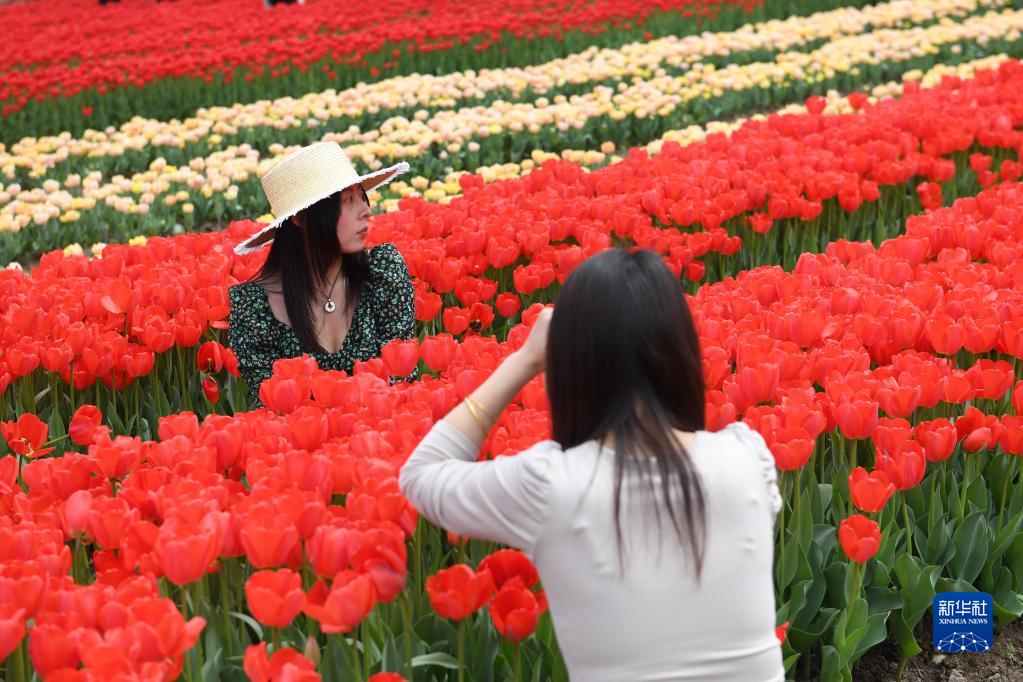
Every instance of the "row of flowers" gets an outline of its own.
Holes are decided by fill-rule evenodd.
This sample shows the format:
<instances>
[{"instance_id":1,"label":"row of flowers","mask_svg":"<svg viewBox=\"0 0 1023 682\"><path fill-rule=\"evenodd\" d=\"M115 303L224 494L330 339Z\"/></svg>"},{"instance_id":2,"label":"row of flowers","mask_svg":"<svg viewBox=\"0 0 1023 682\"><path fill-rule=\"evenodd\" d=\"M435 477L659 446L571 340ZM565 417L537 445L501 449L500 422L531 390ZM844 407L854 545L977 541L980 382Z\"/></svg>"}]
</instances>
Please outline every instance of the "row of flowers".
<instances>
[{"instance_id":1,"label":"row of flowers","mask_svg":"<svg viewBox=\"0 0 1023 682\"><path fill-rule=\"evenodd\" d=\"M315 662L326 679L363 678L386 668L410 676L417 664L466 668L473 680L494 671L547 678L559 664L535 571L520 555L448 535L423 523L398 491L395 473L424 432L524 340L539 303L526 310L505 340L441 335L387 345L381 359L359 364L353 376L319 370L309 357L279 361L259 393L269 409L203 419L187 412L158 419L158 442L118 435L102 422L111 418L90 405L77 407L66 433L84 453L52 441L60 437L30 410L3 424L2 435L13 454L1 458L0 542L0 603L13 676L28 657L46 680L82 666L86 680L145 673L156 679L200 679L240 663L255 678L290 664L314 677ZM1023 591L1023 497L1007 494L1017 485L1023 428L1023 392L1017 366L1023 353L1023 185L1011 182L907 220L905 234L880 245L839 240L823 254L804 254L792 273L766 266L700 289L691 301L703 346L710 430L741 417L762 434L774 454L785 501L779 521L776 570L780 626L789 667L815 649L831 647L822 676L848 669L866 649L893 633L909 657L920 650L912 633L938 590L979 589L992 593L1000 620L1020 617ZM550 435L542 378L524 388L483 445L483 456L510 455ZM200 352L203 372L230 370L230 351L210 343ZM388 384L421 362L426 374L421 382ZM489 603L489 618L472 614ZM835 483L826 498L821 483Z\"/></svg>"},{"instance_id":2,"label":"row of flowers","mask_svg":"<svg viewBox=\"0 0 1023 682\"><path fill-rule=\"evenodd\" d=\"M379 133L375 145L386 137L400 138L415 133L419 142L402 148L394 158L415 158L421 172L430 175L431 164L444 164L440 157L458 153L459 163L473 169L494 159L521 158L531 146L555 152L597 138L616 145L648 142L674 127L676 106L707 106L716 101L730 113L739 113L756 104L795 98L799 92L818 90L825 93L833 81L802 73L812 83L800 78L774 91L756 82L746 83L727 95L712 90L733 77L723 76L729 69L710 72L695 68L690 73L703 73L703 80L685 86L679 79L661 78L639 81L615 94L603 86L591 95L543 107L510 104L488 109L438 113L426 122L417 121ZM259 202L258 177L291 147L271 146L272 158L262 158L257 150L246 146L194 160L190 166L173 167L157 160L151 169L132 178L119 177L104 185L97 176L71 178L77 197L55 180L44 182L44 188L23 191L18 184L0 193L11 201L0 208L0 229L19 231L11 235L0 235L0 260L15 260L72 242L100 241L114 227L116 240L124 241L133 234L166 231L183 222L187 226L254 213L252 204ZM1020 39L1014 22L1023 23L1023 13L1013 12L976 17L954 28L936 26L935 41L991 32ZM931 66L942 59L928 56L913 61L889 60L876 67L880 71L851 78L850 85L884 80L889 71L898 74L915 65ZM134 233L117 235L118 211L138 215ZM359 161L367 146L341 136L341 140L352 157ZM526 112L539 119L534 133L515 123ZM436 157L422 156L424 148L442 147L442 142L448 145ZM996 40L977 50L996 52L1007 44ZM652 117L634 108L641 101L658 112ZM880 33L874 35L874 50L888 51ZM803 68L779 62L778 78L782 74ZM482 116L494 129L467 125ZM835 59L850 60L847 54L828 52ZM879 57L863 55L863 66ZM720 113L717 108L706 108L706 116ZM907 38L917 30L911 29L900 34ZM16 189L19 198L14 200L11 190ZM330 133L324 139L338 138Z\"/></svg>"},{"instance_id":3,"label":"row of flowers","mask_svg":"<svg viewBox=\"0 0 1023 682\"><path fill-rule=\"evenodd\" d=\"M14 6L3 7L3 23L11 27L10 38L26 45L0 75L0 100L6 128L14 138L66 129L79 133L91 122L93 127L121 123L136 115L183 118L205 104L227 104L347 86L388 73L445 72L473 63L478 66L506 66L564 55L592 44L616 46L645 34L686 34L701 30L706 23L734 27L753 17L784 16L805 2L776 2L769 8L756 0L690 0L667 7L647 0L616 3L603 0L581 8L564 1L537 7L531 2L480 4L469 9L452 2L431 5L425 16L415 4L340 6L331 0L311 0L303 6L267 14L243 1L184 0L176 5L154 8L149 6L93 7L81 16L84 32L71 31L57 18L70 8L65 2L49 3L43 10ZM835 7L835 1L812 0L814 6ZM235 17L227 27L222 17Z\"/></svg>"},{"instance_id":4,"label":"row of flowers","mask_svg":"<svg viewBox=\"0 0 1023 682\"><path fill-rule=\"evenodd\" d=\"M518 178L531 172L546 161L560 159L593 170L622 160L614 143L606 140L597 149L579 150L564 150L559 154L535 150L524 160L479 167L475 172L485 184ZM462 194L461 178L469 173L465 171L456 171L434 181L418 174L409 180L396 180L381 190L370 191L370 199L381 211L390 212L399 210L400 198L421 197L429 201L448 203ZM768 114L755 114L747 118L711 122L704 126L692 125L682 129L669 131L643 148L650 154L658 153L665 142L673 142L683 146L699 142L716 133L730 135L749 121L766 121ZM905 81L919 82L920 87L934 88L944 77L971 78L976 71L995 69L1010 58L1003 54L958 64L940 64L925 72L913 71L902 74ZM879 100L900 97L904 91L901 81L872 87L870 97L861 102L856 95L851 99L831 89L823 98L826 103L820 113L827 115L855 113L853 102L874 104ZM87 246L74 242L64 247L64 255L101 255L106 243L97 243ZM187 192L180 191L171 198L165 197L164 202L172 205L180 203L186 217L195 211L196 198ZM786 106L773 113L779 115L805 114L809 111L805 102ZM232 199L237 199L237 185L229 185L225 194ZM145 236L128 238L128 244L145 244ZM268 223L273 217L268 214L257 219ZM810 99L810 105L819 108L820 100Z\"/></svg>"},{"instance_id":5,"label":"row of flowers","mask_svg":"<svg viewBox=\"0 0 1023 682\"><path fill-rule=\"evenodd\" d=\"M620 163L589 173L568 162L551 162L521 179L483 185L477 176L463 176L464 196L446 205L404 198L402 210L375 217L369 238L375 243L393 241L403 253L415 280L417 315L424 334L443 329L459 336L470 328L494 328L501 335L518 319L520 307L548 298L583 257L619 240L656 250L687 280L717 279L752 265L794 262L801 251L821 249L835 237L878 236L882 227L863 228L866 220L890 226L924 205L931 206L977 186L1020 178L1020 163L977 153L967 158L964 153L976 143L995 151L1020 145L1013 110L1022 89L1023 65L1009 62L966 81L946 80L942 85L869 106L859 114L779 116L685 148L669 141L656 157L634 153ZM133 403L145 389L148 425L173 410L199 408L190 401L200 378L181 369L192 364L199 341L221 338L228 312L226 286L253 276L264 254L236 257L230 248L260 224L240 221L223 232L154 239L140 246L108 246L96 260L50 252L29 275L16 271L0 272L0 391L11 389L21 410L34 410L37 385L53 385L46 395L66 418L66 397L54 382L73 380L75 390L90 388L106 413L125 415L131 412L114 390L132 384ZM232 393L227 403L236 410L244 404ZM959 150L960 166L942 155ZM163 381L135 382L155 372Z\"/></svg>"},{"instance_id":6,"label":"row of flowers","mask_svg":"<svg viewBox=\"0 0 1023 682\"><path fill-rule=\"evenodd\" d=\"M986 9L1005 7L1005 0L895 0L862 8L845 7L834 10L745 25L733 31L710 32L682 37L672 36L603 49L595 47L545 63L519 67L462 71L439 75L421 74L388 78L344 89L222 107L206 107L182 120L133 119L112 131L90 130L78 139L66 132L59 135L25 138L10 145L8 151L0 151L0 167L13 181L15 168L30 172L28 177L20 177L25 187L33 186L24 180L54 176L53 166L72 166L80 174L96 169L109 176L114 160L131 153L133 163L147 166L162 154L170 164L185 165L196 156L195 144L210 144L208 137L215 134L229 144L258 143L262 138L248 138L249 129L271 129L276 137L295 127L312 136L336 118L356 124L360 129L372 130L394 116L424 110L490 103L495 95L510 101L563 94L574 85L591 88L598 83L648 77L666 67L680 68L713 57L735 62L742 54L788 51L821 41L875 30L966 16ZM295 145L310 142L314 137L288 140Z\"/></svg>"}]
</instances>

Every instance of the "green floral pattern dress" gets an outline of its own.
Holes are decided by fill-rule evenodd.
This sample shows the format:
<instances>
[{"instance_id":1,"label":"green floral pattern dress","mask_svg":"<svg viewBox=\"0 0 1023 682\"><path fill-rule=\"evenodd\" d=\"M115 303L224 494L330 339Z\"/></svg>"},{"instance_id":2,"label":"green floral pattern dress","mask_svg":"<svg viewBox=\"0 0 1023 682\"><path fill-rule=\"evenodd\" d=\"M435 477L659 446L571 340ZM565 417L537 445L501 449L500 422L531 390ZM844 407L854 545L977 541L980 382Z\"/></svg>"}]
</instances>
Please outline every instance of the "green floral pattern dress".
<instances>
[{"instance_id":1,"label":"green floral pattern dress","mask_svg":"<svg viewBox=\"0 0 1023 682\"><path fill-rule=\"evenodd\" d=\"M380 356L382 346L395 339L411 339L414 333L414 290L406 264L398 250L392 244L380 244L369 251L370 275L354 311L351 326L338 352L310 353L322 370L341 370L351 373L356 360L364 361ZM299 340L291 327L276 318L272 313L266 291L254 281L229 287L230 314L229 329L229 345L237 356L239 372L247 383L250 399L259 407L263 406L258 396L261 383L271 376L273 363L278 359L299 357L303 352ZM415 380L419 374L417 370L405 380Z\"/></svg>"}]
</instances>

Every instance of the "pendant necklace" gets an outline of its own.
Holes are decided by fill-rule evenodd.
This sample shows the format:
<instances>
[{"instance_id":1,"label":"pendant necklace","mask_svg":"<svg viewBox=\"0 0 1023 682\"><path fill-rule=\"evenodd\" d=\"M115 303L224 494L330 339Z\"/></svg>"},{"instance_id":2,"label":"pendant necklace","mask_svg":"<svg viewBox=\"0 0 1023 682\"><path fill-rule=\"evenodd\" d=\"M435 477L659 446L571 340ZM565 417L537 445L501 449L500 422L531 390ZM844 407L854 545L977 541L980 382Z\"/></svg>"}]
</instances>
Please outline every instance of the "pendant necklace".
<instances>
[{"instance_id":1,"label":"pendant necklace","mask_svg":"<svg viewBox=\"0 0 1023 682\"><path fill-rule=\"evenodd\" d=\"M328 313L333 313L336 309L336 305L332 297L333 289L341 273L341 269L340 266L338 272L327 296L326 301L324 305L324 310Z\"/></svg>"}]
</instances>

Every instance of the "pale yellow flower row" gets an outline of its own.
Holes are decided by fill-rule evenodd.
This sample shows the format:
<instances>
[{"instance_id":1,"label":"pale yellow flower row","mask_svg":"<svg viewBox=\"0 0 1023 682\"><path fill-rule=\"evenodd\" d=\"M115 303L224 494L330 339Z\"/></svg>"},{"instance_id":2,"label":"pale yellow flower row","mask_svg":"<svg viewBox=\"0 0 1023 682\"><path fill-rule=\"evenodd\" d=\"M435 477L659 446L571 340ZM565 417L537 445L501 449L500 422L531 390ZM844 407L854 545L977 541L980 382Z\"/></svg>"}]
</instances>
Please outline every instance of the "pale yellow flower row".
<instances>
[{"instance_id":1,"label":"pale yellow flower row","mask_svg":"<svg viewBox=\"0 0 1023 682\"><path fill-rule=\"evenodd\" d=\"M966 40L1017 39L1023 26L1023 11L1002 11L972 17L960 24L943 21L928 28L913 28L901 31L886 29L836 40L810 53L782 53L776 61L721 68L698 64L681 77L658 76L613 88L601 86L582 96L539 98L534 103L508 104L501 101L490 106L440 112L425 121L391 119L371 134L327 134L323 139L339 141L353 160L374 167L387 158L413 159L422 155L435 143L443 147L441 157L479 150L479 139L505 132L537 131L549 126L561 131L583 127L591 118L604 117L619 121L631 114L636 117L665 116L692 101L761 88L782 87L794 81L816 82L843 72L856 75L859 65L904 60L937 52L941 45ZM15 183L0 189L0 232L17 231L33 223L43 225L54 218L71 223L101 202L122 213L147 213L157 200L169 205L188 202L189 189L208 199L218 194L227 202L236 201L239 183L260 176L295 148L272 144L268 158L244 143L191 161L188 166L174 167L157 158L146 171L129 177L115 176L104 184L99 173L45 181L42 187L25 190Z\"/></svg>"},{"instance_id":2,"label":"pale yellow flower row","mask_svg":"<svg viewBox=\"0 0 1023 682\"><path fill-rule=\"evenodd\" d=\"M588 167L595 167L621 160L613 142L604 142L598 150L566 150L558 154L535 150L525 160L482 167L476 171L487 183L517 178L527 174L546 160L560 158ZM422 176L417 176L408 181L395 181L388 188L389 192L401 197L421 196L428 200L448 203L461 194L459 179L464 172L449 173L443 180L431 180ZM711 134L718 133L729 135L749 120L764 120L766 115L758 114L747 118L739 118L731 121L711 122L704 126L689 126L683 129L670 131L644 148L650 153L658 154L664 142L670 140L683 145L698 143ZM934 87L947 75L969 78L978 70L995 68L1010 57L1003 54L987 57L958 65L939 65L925 72L911 71L903 74L903 81L919 81L923 87ZM853 109L845 95L833 90L825 94L826 106L823 113L827 115L852 113ZM902 96L903 82L891 82L872 88L868 100L872 102ZM777 110L776 114L794 114L807 113L804 104L793 104ZM79 255L87 253L80 244L74 243L64 248L65 253ZM397 210L398 198L384 199L382 209L389 211ZM106 244L96 243L87 250L90 255L99 257ZM143 244L147 241L143 235L130 239L128 244ZM265 214L259 220L268 221L273 217ZM8 267L21 267L14 264Z\"/></svg>"},{"instance_id":3,"label":"pale yellow flower row","mask_svg":"<svg viewBox=\"0 0 1023 682\"><path fill-rule=\"evenodd\" d=\"M862 33L867 28L900 27L907 23L956 18L986 8L1003 8L1008 0L899 0L861 8L848 8L746 25L735 31L658 39L645 43L633 43L618 49L591 48L571 56L530 67L458 72L440 76L414 74L356 86L342 91L329 90L295 99L290 97L232 106L200 109L193 117L168 122L137 117L117 128L87 132L79 139L67 133L43 138L24 138L7 150L0 144L0 170L11 180L15 167L29 168L33 177L44 177L49 167L71 156L117 156L149 146L178 147L209 137L215 145L219 136L234 134L242 127L262 127L279 130L298 127L317 128L332 118L361 116L400 107L455 107L461 101L504 90L517 97L527 90L545 94L569 84L579 85L607 79L665 77L664 66L683 67L710 56L723 56L756 49L789 50L821 38L830 40ZM377 131L363 131L353 125L345 136L360 136L372 141ZM430 114L421 108L412 119L426 125ZM380 162L368 158L371 168Z\"/></svg>"}]
</instances>

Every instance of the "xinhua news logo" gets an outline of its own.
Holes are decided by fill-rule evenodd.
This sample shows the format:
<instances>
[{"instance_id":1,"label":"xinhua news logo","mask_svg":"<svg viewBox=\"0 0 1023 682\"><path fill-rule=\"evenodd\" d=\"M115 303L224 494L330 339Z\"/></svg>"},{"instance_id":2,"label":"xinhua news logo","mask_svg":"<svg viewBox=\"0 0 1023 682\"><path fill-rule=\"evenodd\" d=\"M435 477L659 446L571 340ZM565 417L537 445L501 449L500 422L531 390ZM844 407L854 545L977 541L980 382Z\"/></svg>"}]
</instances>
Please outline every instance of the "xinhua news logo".
<instances>
[{"instance_id":1,"label":"xinhua news logo","mask_svg":"<svg viewBox=\"0 0 1023 682\"><path fill-rule=\"evenodd\" d=\"M989 650L993 644L993 601L990 594L982 592L944 592L936 595L933 602L933 645L939 651L950 653L983 652Z\"/></svg>"}]
</instances>

